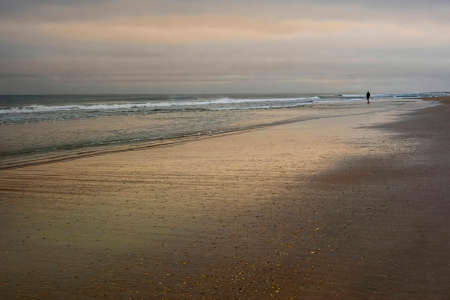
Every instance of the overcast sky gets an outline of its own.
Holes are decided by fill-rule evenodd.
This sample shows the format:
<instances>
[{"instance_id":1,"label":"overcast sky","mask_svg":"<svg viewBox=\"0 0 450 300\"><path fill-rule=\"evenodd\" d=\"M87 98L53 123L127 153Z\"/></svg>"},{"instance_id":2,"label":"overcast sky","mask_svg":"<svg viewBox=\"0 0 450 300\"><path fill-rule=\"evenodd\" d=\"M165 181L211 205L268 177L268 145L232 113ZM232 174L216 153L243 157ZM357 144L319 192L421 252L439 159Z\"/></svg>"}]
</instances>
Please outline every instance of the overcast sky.
<instances>
[{"instance_id":1,"label":"overcast sky","mask_svg":"<svg viewBox=\"0 0 450 300\"><path fill-rule=\"evenodd\" d=\"M239 93L366 92L399 92L450 91L450 0L317 0L312 1L276 0L235 0L158 0L76 0L0 0L0 94L141 93Z\"/></svg>"}]
</instances>

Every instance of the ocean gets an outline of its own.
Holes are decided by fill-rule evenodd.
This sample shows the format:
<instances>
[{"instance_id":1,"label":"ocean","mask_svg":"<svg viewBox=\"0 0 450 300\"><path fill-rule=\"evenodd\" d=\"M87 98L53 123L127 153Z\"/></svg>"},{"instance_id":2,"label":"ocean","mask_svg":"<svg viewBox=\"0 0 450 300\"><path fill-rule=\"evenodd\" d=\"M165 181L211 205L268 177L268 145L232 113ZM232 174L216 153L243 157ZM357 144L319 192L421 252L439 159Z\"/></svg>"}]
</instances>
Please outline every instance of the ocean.
<instances>
[{"instance_id":1,"label":"ocean","mask_svg":"<svg viewBox=\"0 0 450 300\"><path fill-rule=\"evenodd\" d=\"M37 161L49 158L73 157L123 149L130 149L169 141L196 138L292 122L349 115L366 114L388 111L403 112L434 105L433 102L425 102L419 98L445 96L445 93L405 93L401 94L375 94L371 96L371 104L367 106L365 95L337 94L252 94L188 95L28 95L18 96L0 95L0 168L15 167L29 161Z\"/></svg>"}]
</instances>

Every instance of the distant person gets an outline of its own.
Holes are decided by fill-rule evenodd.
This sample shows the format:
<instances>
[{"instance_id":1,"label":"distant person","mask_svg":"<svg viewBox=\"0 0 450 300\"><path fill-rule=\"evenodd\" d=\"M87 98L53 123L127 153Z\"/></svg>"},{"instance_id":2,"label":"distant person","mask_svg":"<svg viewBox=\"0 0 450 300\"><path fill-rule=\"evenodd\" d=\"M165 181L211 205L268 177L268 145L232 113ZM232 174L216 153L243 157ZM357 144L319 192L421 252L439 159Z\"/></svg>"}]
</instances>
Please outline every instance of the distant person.
<instances>
[{"instance_id":1,"label":"distant person","mask_svg":"<svg viewBox=\"0 0 450 300\"><path fill-rule=\"evenodd\" d=\"M367 104L371 103L370 102L369 100L370 96L370 92L368 91L366 95L367 100Z\"/></svg>"}]
</instances>

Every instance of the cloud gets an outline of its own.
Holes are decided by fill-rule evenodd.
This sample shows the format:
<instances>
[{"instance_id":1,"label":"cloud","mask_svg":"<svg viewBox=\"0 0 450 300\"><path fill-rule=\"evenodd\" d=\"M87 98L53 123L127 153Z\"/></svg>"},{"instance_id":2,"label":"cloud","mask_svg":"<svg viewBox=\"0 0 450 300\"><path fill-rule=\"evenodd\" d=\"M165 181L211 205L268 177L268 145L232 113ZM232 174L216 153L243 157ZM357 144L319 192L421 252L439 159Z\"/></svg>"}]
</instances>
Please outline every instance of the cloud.
<instances>
[{"instance_id":1,"label":"cloud","mask_svg":"<svg viewBox=\"0 0 450 300\"><path fill-rule=\"evenodd\" d=\"M403 91L443 86L449 76L450 62L447 54L450 48L450 40L445 38L450 34L450 1L394 0L289 1L232 0L169 0L159 1L123 0L99 1L39 0L0 0L0 93L153 92L293 92L297 91L314 92L358 89L372 83L387 90L391 87Z\"/></svg>"}]
</instances>

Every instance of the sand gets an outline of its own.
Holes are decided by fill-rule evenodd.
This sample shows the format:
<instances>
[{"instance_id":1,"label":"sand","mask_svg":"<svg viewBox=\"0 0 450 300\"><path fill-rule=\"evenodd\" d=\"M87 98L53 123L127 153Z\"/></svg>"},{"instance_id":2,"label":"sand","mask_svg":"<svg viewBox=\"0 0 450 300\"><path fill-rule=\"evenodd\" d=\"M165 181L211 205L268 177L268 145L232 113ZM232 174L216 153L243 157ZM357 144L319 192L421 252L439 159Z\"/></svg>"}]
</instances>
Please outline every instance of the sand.
<instances>
[{"instance_id":1,"label":"sand","mask_svg":"<svg viewBox=\"0 0 450 300\"><path fill-rule=\"evenodd\" d=\"M450 277L450 214L449 195L450 188L449 121L450 99L440 99L445 104L402 115L377 114L333 118L300 122L134 151L126 151L0 171L0 244L1 250L0 293L7 299L49 298L54 299L273 299L448 299L450 295L448 284Z\"/></svg>"}]
</instances>

